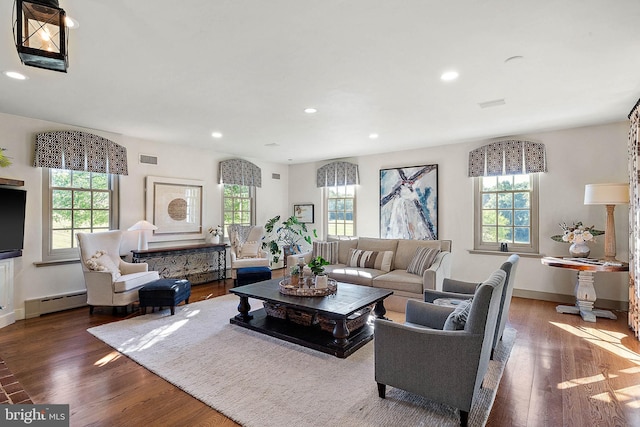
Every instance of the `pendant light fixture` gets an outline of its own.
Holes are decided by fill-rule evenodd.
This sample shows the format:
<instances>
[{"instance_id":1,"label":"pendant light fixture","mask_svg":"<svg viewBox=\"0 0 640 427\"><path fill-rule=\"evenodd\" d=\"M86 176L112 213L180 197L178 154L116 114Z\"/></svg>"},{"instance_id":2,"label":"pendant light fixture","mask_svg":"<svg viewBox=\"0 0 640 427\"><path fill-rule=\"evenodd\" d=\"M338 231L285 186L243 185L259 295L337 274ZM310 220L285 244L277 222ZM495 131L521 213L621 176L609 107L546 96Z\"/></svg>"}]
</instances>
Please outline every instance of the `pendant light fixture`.
<instances>
[{"instance_id":1,"label":"pendant light fixture","mask_svg":"<svg viewBox=\"0 0 640 427\"><path fill-rule=\"evenodd\" d=\"M23 64L35 67L62 72L66 72L68 67L68 58L67 53L68 35L65 23L66 12L59 7L58 0L15 0L15 19L13 28L17 51Z\"/></svg>"}]
</instances>

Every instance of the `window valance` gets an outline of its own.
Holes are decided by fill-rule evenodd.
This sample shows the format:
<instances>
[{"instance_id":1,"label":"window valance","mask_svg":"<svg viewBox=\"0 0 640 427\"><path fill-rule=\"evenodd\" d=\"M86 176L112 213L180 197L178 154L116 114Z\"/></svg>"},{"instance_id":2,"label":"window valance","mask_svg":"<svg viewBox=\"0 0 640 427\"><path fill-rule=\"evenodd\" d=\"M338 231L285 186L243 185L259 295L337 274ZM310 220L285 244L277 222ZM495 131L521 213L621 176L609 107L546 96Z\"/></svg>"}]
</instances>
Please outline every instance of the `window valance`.
<instances>
[{"instance_id":1,"label":"window valance","mask_svg":"<svg viewBox=\"0 0 640 427\"><path fill-rule=\"evenodd\" d=\"M81 131L57 131L37 134L35 148L34 167L41 167L123 175L128 175L127 154L126 148L102 137Z\"/></svg>"},{"instance_id":2,"label":"window valance","mask_svg":"<svg viewBox=\"0 0 640 427\"><path fill-rule=\"evenodd\" d=\"M225 184L232 184L250 186L261 187L261 169L251 162L241 159L230 159L220 162L220 183Z\"/></svg>"},{"instance_id":3,"label":"window valance","mask_svg":"<svg viewBox=\"0 0 640 427\"><path fill-rule=\"evenodd\" d=\"M512 175L541 172L547 172L546 153L544 144L535 142L515 140L506 140L492 143L481 147L474 150L469 153L468 177Z\"/></svg>"},{"instance_id":4,"label":"window valance","mask_svg":"<svg viewBox=\"0 0 640 427\"><path fill-rule=\"evenodd\" d=\"M347 185L359 185L358 166L359 165L347 162L337 161L324 165L317 170L317 187L325 187Z\"/></svg>"}]
</instances>

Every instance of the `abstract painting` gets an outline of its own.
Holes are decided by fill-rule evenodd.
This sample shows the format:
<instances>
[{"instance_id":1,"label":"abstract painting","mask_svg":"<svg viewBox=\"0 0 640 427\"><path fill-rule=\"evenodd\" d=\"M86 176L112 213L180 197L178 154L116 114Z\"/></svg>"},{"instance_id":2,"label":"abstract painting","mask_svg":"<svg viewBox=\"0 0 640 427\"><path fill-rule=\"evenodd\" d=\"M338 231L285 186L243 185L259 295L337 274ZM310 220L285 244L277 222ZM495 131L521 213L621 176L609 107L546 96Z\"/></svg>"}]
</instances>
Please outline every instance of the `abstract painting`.
<instances>
[{"instance_id":1,"label":"abstract painting","mask_svg":"<svg viewBox=\"0 0 640 427\"><path fill-rule=\"evenodd\" d=\"M380 238L396 238L420 240L438 240L437 225L437 175L438 169L437 165L418 166L386 169L380 169Z\"/></svg>"}]
</instances>

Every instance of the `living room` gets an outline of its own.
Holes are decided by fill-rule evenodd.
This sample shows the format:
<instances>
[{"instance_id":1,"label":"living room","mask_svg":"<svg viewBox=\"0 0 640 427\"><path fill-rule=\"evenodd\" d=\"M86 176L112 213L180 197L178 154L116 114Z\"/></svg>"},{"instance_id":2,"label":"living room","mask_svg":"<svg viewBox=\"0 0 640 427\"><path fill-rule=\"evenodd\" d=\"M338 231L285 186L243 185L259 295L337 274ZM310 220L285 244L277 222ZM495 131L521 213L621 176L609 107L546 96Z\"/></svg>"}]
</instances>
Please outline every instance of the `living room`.
<instances>
[{"instance_id":1,"label":"living room","mask_svg":"<svg viewBox=\"0 0 640 427\"><path fill-rule=\"evenodd\" d=\"M287 216L293 214L293 204L312 203L316 209L314 227L323 239L328 232L323 221L323 191L316 186L316 169L338 158L359 165L359 183L357 190L356 223L358 236L379 238L380 169L438 164L438 238L452 240L452 277L470 281L486 278L502 261L504 254L485 254L474 251L474 178L468 178L469 153L480 146L507 139L533 141L545 144L548 171L539 175L539 255L566 256L568 245L551 240L551 236L561 234L558 223L578 221L604 229L606 220L605 207L584 205L584 185L593 183L628 182L628 150L629 122L626 117L638 98L637 81L621 77L615 83L619 96L593 100L583 110L570 105L582 115L567 126L549 116L557 99L544 104L536 115L546 118L538 126L534 116L519 116L520 123L533 123L517 129L506 127L501 131L473 131L479 121L503 121L503 106L482 110L483 116L471 125L452 107L447 107L447 125L456 136L455 144L442 134L440 144L424 130L424 141L413 146L399 144L390 136L379 132L388 149L371 145L376 142L367 138L343 144L352 150L341 155L323 155L322 138L313 137L311 144L294 144L302 161L291 151L278 152L279 147L263 147L279 137L254 138L252 146L234 148L239 142L228 143L209 138L209 147L200 142L192 145L167 142L159 123L142 123L129 134L108 123L117 117L117 111L95 106L96 125L90 125L51 102L46 112L10 102L16 97L38 100L39 95L48 96L47 86L60 86L73 93L72 75L86 60L72 50L92 28L91 19L80 16L81 28L71 34L71 62L68 75L36 69L26 82L2 81L0 87L9 100L0 106L0 145L13 164L0 170L0 177L21 180L28 195L23 256L14 259L13 306L17 322L25 318L25 301L57 295L83 291L85 287L82 271L77 263L43 264L43 210L46 196L42 168L32 167L35 134L59 130L79 130L104 137L128 149L129 174L119 177L119 229L125 230L145 217L145 177L152 176L197 180L204 182L203 227L215 226L222 222L222 191L218 171L220 161L238 157L254 163L262 169L262 187L255 189L255 223L261 225L276 215ZM522 256L514 296L566 304L575 302L575 272L542 266L539 256ZM599 306L624 312L628 307L629 278L625 273L595 275ZM619 260L629 260L629 216L627 206L618 206L615 211L617 243L616 256ZM0 57L1 71L21 67L11 42L5 40L5 54ZM151 247L195 243L204 239L204 233L200 240L166 241L151 239ZM301 112L308 105L292 94L291 101L307 121L316 119ZM591 245L593 258L604 256L603 238ZM9 34L10 9L2 10L2 32ZM628 25L624 15L635 16L636 6L627 5L634 13L615 12L614 17ZM138 162L140 154L157 157L157 165ZM620 40L610 50L624 50L634 43ZM546 74L535 82L542 88L552 77ZM120 94L117 100L108 100L109 104L127 103L127 99ZM63 5L72 16L75 5L65 1ZM349 97L343 94L333 104L348 103ZM313 158L305 160L303 152L313 152ZM609 106L607 115L596 107ZM397 116L390 116L387 121L402 121ZM295 121L295 127L304 127L303 121ZM438 92L438 101L449 96ZM122 64L123 68L134 69L135 65ZM153 102L153 95L140 94ZM529 100L525 98L516 101L525 105ZM587 84L575 90L586 92ZM411 124L421 121L412 116ZM82 99L79 104L90 110ZM203 123L198 130L209 129ZM596 54L588 49L585 56ZM22 67L25 74L33 69ZM238 83L233 90L242 91ZM556 313L551 304L550 315Z\"/></svg>"}]
</instances>

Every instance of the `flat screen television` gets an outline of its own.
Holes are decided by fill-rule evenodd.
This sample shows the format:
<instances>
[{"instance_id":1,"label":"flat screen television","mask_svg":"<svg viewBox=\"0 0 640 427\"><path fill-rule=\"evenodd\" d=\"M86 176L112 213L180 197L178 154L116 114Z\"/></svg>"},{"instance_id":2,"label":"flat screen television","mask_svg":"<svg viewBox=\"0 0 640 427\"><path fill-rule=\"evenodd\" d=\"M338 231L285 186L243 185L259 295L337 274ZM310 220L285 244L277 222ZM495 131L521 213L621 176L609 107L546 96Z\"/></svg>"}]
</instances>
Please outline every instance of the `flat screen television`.
<instances>
[{"instance_id":1,"label":"flat screen television","mask_svg":"<svg viewBox=\"0 0 640 427\"><path fill-rule=\"evenodd\" d=\"M0 188L0 252L15 251L22 250L24 246L24 232L25 220L26 198L26 190L7 188Z\"/></svg>"}]
</instances>

